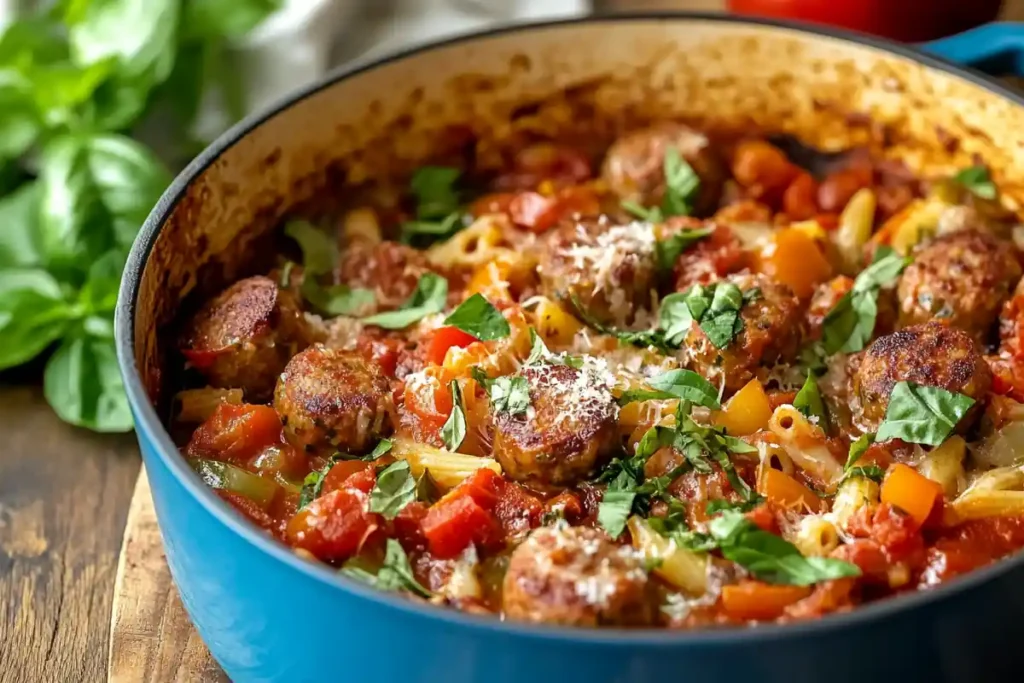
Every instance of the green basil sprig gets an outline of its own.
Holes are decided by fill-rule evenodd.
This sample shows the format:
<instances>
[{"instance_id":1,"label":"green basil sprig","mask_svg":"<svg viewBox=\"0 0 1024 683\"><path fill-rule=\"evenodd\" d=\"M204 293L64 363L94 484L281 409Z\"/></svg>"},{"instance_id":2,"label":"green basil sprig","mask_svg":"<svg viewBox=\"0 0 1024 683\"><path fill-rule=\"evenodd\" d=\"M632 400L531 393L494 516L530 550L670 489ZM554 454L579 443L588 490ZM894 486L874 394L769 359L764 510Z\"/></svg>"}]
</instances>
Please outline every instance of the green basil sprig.
<instances>
[{"instance_id":1,"label":"green basil sprig","mask_svg":"<svg viewBox=\"0 0 1024 683\"><path fill-rule=\"evenodd\" d=\"M398 310L379 313L362 319L363 324L373 325L387 329L402 329L430 315L443 311L447 301L448 283L445 278L437 274L428 272L421 275L415 290L408 300L403 303Z\"/></svg>"},{"instance_id":2,"label":"green basil sprig","mask_svg":"<svg viewBox=\"0 0 1024 683\"><path fill-rule=\"evenodd\" d=\"M462 443L466 435L467 427L464 405L461 390L457 380L452 380L449 385L453 403L453 408L448 418L442 427L441 434L443 442L447 450L455 452Z\"/></svg>"},{"instance_id":3,"label":"green basil sprig","mask_svg":"<svg viewBox=\"0 0 1024 683\"><path fill-rule=\"evenodd\" d=\"M661 206L648 208L630 200L622 202L622 208L643 220L653 223L659 223L672 216L686 216L692 213L694 204L699 194L700 179L690 164L685 160L677 147L671 146L666 148L663 160L663 170L665 181L665 190Z\"/></svg>"},{"instance_id":4,"label":"green basil sprig","mask_svg":"<svg viewBox=\"0 0 1024 683\"><path fill-rule=\"evenodd\" d=\"M392 591L404 590L427 599L432 598L432 593L416 580L407 555L398 540L390 538L386 540L385 557L382 566L374 573L367 570L354 561L348 561L339 572L345 575L364 582L381 590Z\"/></svg>"},{"instance_id":5,"label":"green basil sprig","mask_svg":"<svg viewBox=\"0 0 1024 683\"><path fill-rule=\"evenodd\" d=\"M907 442L939 447L954 430L961 419L976 402L973 398L937 387L916 384L912 382L901 381L896 383L891 393L885 417L876 434L877 440L882 441L897 438Z\"/></svg>"},{"instance_id":6,"label":"green basil sprig","mask_svg":"<svg viewBox=\"0 0 1024 683\"><path fill-rule=\"evenodd\" d=\"M808 418L816 418L815 422L826 435L830 432L829 415L813 371L809 372L804 384L793 400L793 405Z\"/></svg>"},{"instance_id":7,"label":"green basil sprig","mask_svg":"<svg viewBox=\"0 0 1024 683\"><path fill-rule=\"evenodd\" d=\"M415 171L410 183L411 192L417 200L416 219L401 224L401 238L403 242L422 245L450 236L465 226L465 217L461 209L461 203L456 184L461 174L461 170L452 167L424 166Z\"/></svg>"},{"instance_id":8,"label":"green basil sprig","mask_svg":"<svg viewBox=\"0 0 1024 683\"><path fill-rule=\"evenodd\" d=\"M685 292L668 295L661 303L660 316L666 339L670 345L679 346L695 321L711 342L717 349L725 348L743 329L743 322L740 313L743 306L759 297L760 290L755 288L743 293L734 283L719 282L708 285L694 285Z\"/></svg>"},{"instance_id":9,"label":"green basil sprig","mask_svg":"<svg viewBox=\"0 0 1024 683\"><path fill-rule=\"evenodd\" d=\"M386 467L378 473L376 482L370 494L369 503L369 511L382 514L386 519L394 519L404 507L416 499L416 493L417 483L412 475L408 461L398 460Z\"/></svg>"},{"instance_id":10,"label":"green basil sprig","mask_svg":"<svg viewBox=\"0 0 1024 683\"><path fill-rule=\"evenodd\" d=\"M997 188L995 184L992 180L988 169L984 166L980 165L976 165L964 169L958 172L953 178L954 181L967 189L979 198L990 200L995 200L998 194Z\"/></svg>"},{"instance_id":11,"label":"green basil sprig","mask_svg":"<svg viewBox=\"0 0 1024 683\"><path fill-rule=\"evenodd\" d=\"M445 325L453 326L482 341L488 341L506 338L511 332L509 324L500 311L481 294L476 293L461 303L444 321Z\"/></svg>"},{"instance_id":12,"label":"green basil sprig","mask_svg":"<svg viewBox=\"0 0 1024 683\"><path fill-rule=\"evenodd\" d=\"M495 413L506 414L513 416L526 413L530 406L529 384L525 377L519 376L504 376L491 379L478 366L472 366L471 371L472 377L487 391L492 409Z\"/></svg>"},{"instance_id":13,"label":"green basil sprig","mask_svg":"<svg viewBox=\"0 0 1024 683\"><path fill-rule=\"evenodd\" d=\"M673 369L650 378L646 382L652 389L638 389L625 391L618 400L620 407L635 401L679 399L716 410L721 408L717 389L697 373L686 369Z\"/></svg>"}]
</instances>

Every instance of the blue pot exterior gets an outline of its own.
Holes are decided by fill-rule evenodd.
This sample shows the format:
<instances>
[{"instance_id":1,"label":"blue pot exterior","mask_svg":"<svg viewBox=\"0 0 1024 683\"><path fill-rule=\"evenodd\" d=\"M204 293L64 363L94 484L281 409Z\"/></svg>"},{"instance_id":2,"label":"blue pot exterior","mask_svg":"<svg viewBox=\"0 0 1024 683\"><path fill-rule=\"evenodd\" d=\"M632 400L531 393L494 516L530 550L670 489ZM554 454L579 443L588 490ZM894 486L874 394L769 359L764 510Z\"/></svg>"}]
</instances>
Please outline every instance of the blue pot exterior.
<instances>
[{"instance_id":1,"label":"blue pot exterior","mask_svg":"<svg viewBox=\"0 0 1024 683\"><path fill-rule=\"evenodd\" d=\"M232 679L237 682L456 683L630 683L642 681L684 681L688 683L789 683L807 681L874 683L883 681L953 683L1019 680L1024 667L1024 560L1001 563L934 591L902 597L817 621L781 627L694 633L591 631L530 627L470 616L381 593L333 575L328 568L305 562L252 527L201 485L171 444L152 407L135 363L136 297L150 248L181 193L219 154L215 150L186 170L154 211L127 267L117 314L118 353L129 394L170 568L187 610L205 644ZM260 121L240 125L220 144L222 150L248 134Z\"/></svg>"}]
</instances>

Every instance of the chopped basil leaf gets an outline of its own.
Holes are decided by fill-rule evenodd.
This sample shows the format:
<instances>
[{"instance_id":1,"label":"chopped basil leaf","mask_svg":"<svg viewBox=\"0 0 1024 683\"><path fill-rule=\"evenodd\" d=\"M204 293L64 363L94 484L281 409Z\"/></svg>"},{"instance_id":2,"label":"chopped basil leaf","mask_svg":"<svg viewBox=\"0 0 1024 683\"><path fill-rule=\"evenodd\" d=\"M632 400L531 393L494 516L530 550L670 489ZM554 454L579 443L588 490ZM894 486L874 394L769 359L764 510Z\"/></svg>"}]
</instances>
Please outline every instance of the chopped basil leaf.
<instances>
[{"instance_id":1,"label":"chopped basil leaf","mask_svg":"<svg viewBox=\"0 0 1024 683\"><path fill-rule=\"evenodd\" d=\"M533 327L530 327L531 351L524 364L528 366L542 363L546 363L552 365L565 365L578 370L582 368L583 364L582 358L565 354L556 354L550 351L545 345L543 340Z\"/></svg>"},{"instance_id":2,"label":"chopped basil leaf","mask_svg":"<svg viewBox=\"0 0 1024 683\"><path fill-rule=\"evenodd\" d=\"M410 244L417 241L416 237L427 236L432 241L451 236L457 232L466 225L466 216L460 212L454 212L437 221L429 221L421 220L404 222L401 226L401 241L405 244Z\"/></svg>"},{"instance_id":3,"label":"chopped basil leaf","mask_svg":"<svg viewBox=\"0 0 1024 683\"><path fill-rule=\"evenodd\" d=\"M660 208L656 207L647 208L636 202L626 200L621 202L621 206L624 210L640 219L649 223L660 223L665 220Z\"/></svg>"},{"instance_id":4,"label":"chopped basil leaf","mask_svg":"<svg viewBox=\"0 0 1024 683\"><path fill-rule=\"evenodd\" d=\"M857 477L864 477L876 482L881 483L885 475L885 470L876 465L866 465L853 467L845 471L840 483L848 478Z\"/></svg>"},{"instance_id":5,"label":"chopped basil leaf","mask_svg":"<svg viewBox=\"0 0 1024 683\"><path fill-rule=\"evenodd\" d=\"M362 319L363 323L377 326L387 329L401 329L429 315L441 312L444 308L447 300L448 288L448 283L445 278L434 273L425 273L420 277L416 289L412 295L398 310L380 313Z\"/></svg>"},{"instance_id":6,"label":"chopped basil leaf","mask_svg":"<svg viewBox=\"0 0 1024 683\"><path fill-rule=\"evenodd\" d=\"M664 240L658 240L655 244L655 255L659 272L668 274L672 271L679 256L691 246L714 232L716 226L709 226L704 228L678 231Z\"/></svg>"},{"instance_id":7,"label":"chopped basil leaf","mask_svg":"<svg viewBox=\"0 0 1024 683\"><path fill-rule=\"evenodd\" d=\"M342 284L325 287L321 286L314 278L304 276L301 287L301 293L304 299L310 303L317 312L333 316L344 315L348 316L357 315L365 311L375 303L376 299L374 292L364 288L352 288L347 285Z\"/></svg>"},{"instance_id":8,"label":"chopped basil leaf","mask_svg":"<svg viewBox=\"0 0 1024 683\"><path fill-rule=\"evenodd\" d=\"M487 391L492 409L497 413L505 413L513 416L524 413L530 408L529 384L525 377L519 376L504 376L491 379L478 366L472 366L471 371L472 377Z\"/></svg>"},{"instance_id":9,"label":"chopped basil leaf","mask_svg":"<svg viewBox=\"0 0 1024 683\"><path fill-rule=\"evenodd\" d=\"M464 301L445 319L444 324L453 326L482 341L489 341L507 337L510 333L510 326L500 311L489 302L483 295L476 293Z\"/></svg>"},{"instance_id":10,"label":"chopped basil leaf","mask_svg":"<svg viewBox=\"0 0 1024 683\"><path fill-rule=\"evenodd\" d=\"M879 290L892 284L910 261L888 248L879 248L872 263L857 276L853 286L825 316L822 327L822 344L826 354L831 355L838 352L853 353L863 349L873 336L877 315L877 301Z\"/></svg>"},{"instance_id":11,"label":"chopped basil leaf","mask_svg":"<svg viewBox=\"0 0 1024 683\"><path fill-rule=\"evenodd\" d=\"M606 491L599 505L597 520L600 526L614 539L619 537L625 528L627 520L631 513L634 501L637 495L636 490L622 489L614 489L610 487Z\"/></svg>"},{"instance_id":12,"label":"chopped basil leaf","mask_svg":"<svg viewBox=\"0 0 1024 683\"><path fill-rule=\"evenodd\" d=\"M424 598L432 598L432 593L424 587L416 580L407 556L399 541L389 537L386 542L386 550L383 564L375 575L357 566L345 566L340 570L342 574L367 583L379 589L392 591L405 590Z\"/></svg>"},{"instance_id":13,"label":"chopped basil leaf","mask_svg":"<svg viewBox=\"0 0 1024 683\"><path fill-rule=\"evenodd\" d=\"M726 510L737 511L743 513L748 512L760 504L765 500L762 496L758 495L750 500L745 500L738 502L732 502L725 499L717 499L708 501L706 505L706 514L710 516Z\"/></svg>"},{"instance_id":14,"label":"chopped basil leaf","mask_svg":"<svg viewBox=\"0 0 1024 683\"><path fill-rule=\"evenodd\" d=\"M424 469L423 473L416 479L415 490L415 499L430 505L440 499L441 495L440 488L436 481L430 473L428 469Z\"/></svg>"},{"instance_id":15,"label":"chopped basil leaf","mask_svg":"<svg viewBox=\"0 0 1024 683\"><path fill-rule=\"evenodd\" d=\"M980 198L990 200L995 200L997 196L997 189L990 176L988 169L985 166L977 165L962 170L955 175L953 179L958 183Z\"/></svg>"},{"instance_id":16,"label":"chopped basil leaf","mask_svg":"<svg viewBox=\"0 0 1024 683\"><path fill-rule=\"evenodd\" d=\"M410 182L410 188L417 201L417 218L429 220L441 218L457 210L460 205L459 195L455 188L455 184L462 172L456 167L423 166L414 173Z\"/></svg>"},{"instance_id":17,"label":"chopped basil leaf","mask_svg":"<svg viewBox=\"0 0 1024 683\"><path fill-rule=\"evenodd\" d=\"M338 262L339 252L336 240L307 221L293 220L287 223L284 230L285 234L297 242L303 254L303 265L305 274L315 276L328 274L333 272Z\"/></svg>"},{"instance_id":18,"label":"chopped basil leaf","mask_svg":"<svg viewBox=\"0 0 1024 683\"><path fill-rule=\"evenodd\" d=\"M371 453L366 458L370 460L375 460L390 451L393 445L391 440L385 438L380 440Z\"/></svg>"},{"instance_id":19,"label":"chopped basil leaf","mask_svg":"<svg viewBox=\"0 0 1024 683\"><path fill-rule=\"evenodd\" d=\"M897 438L907 442L933 446L938 446L951 434L960 420L975 403L973 398L939 388L901 381L893 387L885 417L877 432L877 440L882 441Z\"/></svg>"},{"instance_id":20,"label":"chopped basil leaf","mask_svg":"<svg viewBox=\"0 0 1024 683\"><path fill-rule=\"evenodd\" d=\"M816 418L811 421L816 423L826 435L830 431L828 411L813 373L808 373L807 379L793 401L793 405L808 418Z\"/></svg>"},{"instance_id":21,"label":"chopped basil leaf","mask_svg":"<svg viewBox=\"0 0 1024 683\"><path fill-rule=\"evenodd\" d=\"M300 493L298 508L303 509L319 496L321 492L324 478L336 462L331 458L326 465L319 470L315 470L311 472L305 477Z\"/></svg>"},{"instance_id":22,"label":"chopped basil leaf","mask_svg":"<svg viewBox=\"0 0 1024 683\"><path fill-rule=\"evenodd\" d=\"M759 290L753 289L745 294L734 284L727 282L720 282L707 285L694 285L685 292L669 295L662 302L660 313L661 326L669 344L679 346L690 330L693 322L697 322L711 343L717 348L724 348L744 329L740 312L744 304L760 295Z\"/></svg>"},{"instance_id":23,"label":"chopped basil leaf","mask_svg":"<svg viewBox=\"0 0 1024 683\"><path fill-rule=\"evenodd\" d=\"M573 294L571 301L580 319L588 325L601 333L616 337L621 342L638 346L643 348L653 347L666 352L671 350L665 339L665 335L659 330L644 330L638 331L618 330L603 324L594 318L586 311L577 297Z\"/></svg>"},{"instance_id":24,"label":"chopped basil leaf","mask_svg":"<svg viewBox=\"0 0 1024 683\"><path fill-rule=\"evenodd\" d=\"M778 536L762 530L738 511L726 510L709 521L708 528L724 557L742 566L758 579L771 583L790 585L809 585L826 580L858 576L862 573L856 565L832 558L804 557L795 546Z\"/></svg>"},{"instance_id":25,"label":"chopped basil leaf","mask_svg":"<svg viewBox=\"0 0 1024 683\"><path fill-rule=\"evenodd\" d=\"M849 449L848 458L844 466L844 471L849 471L875 441L875 433L865 433L852 443Z\"/></svg>"},{"instance_id":26,"label":"chopped basil leaf","mask_svg":"<svg viewBox=\"0 0 1024 683\"><path fill-rule=\"evenodd\" d=\"M684 369L677 369L664 372L649 379L648 383L654 390L641 389L625 391L618 401L620 406L636 401L642 401L658 399L680 399L713 409L720 409L721 405L718 398L718 390L700 375L692 371Z\"/></svg>"},{"instance_id":27,"label":"chopped basil leaf","mask_svg":"<svg viewBox=\"0 0 1024 683\"><path fill-rule=\"evenodd\" d=\"M371 512L380 513L387 519L394 519L405 506L416 499L416 483L412 475L407 461L399 460L386 467L378 474L376 483L370 493L369 508Z\"/></svg>"},{"instance_id":28,"label":"chopped basil leaf","mask_svg":"<svg viewBox=\"0 0 1024 683\"><path fill-rule=\"evenodd\" d=\"M464 440L467 427L461 390L457 380L452 380L449 384L453 402L453 407L450 415L442 427L441 434L444 445L451 452L455 452Z\"/></svg>"},{"instance_id":29,"label":"chopped basil leaf","mask_svg":"<svg viewBox=\"0 0 1024 683\"><path fill-rule=\"evenodd\" d=\"M665 190L662 207L665 216L683 216L691 213L700 188L700 178L675 146L670 146L666 148L663 164L663 168L665 179Z\"/></svg>"},{"instance_id":30,"label":"chopped basil leaf","mask_svg":"<svg viewBox=\"0 0 1024 683\"><path fill-rule=\"evenodd\" d=\"M714 548L716 544L710 536L703 533L691 531L688 527L685 520L685 508L681 501L673 497L667 497L665 500L668 510L664 517L650 517L647 524L657 533L673 541L677 547L686 549L696 552L705 552Z\"/></svg>"}]
</instances>

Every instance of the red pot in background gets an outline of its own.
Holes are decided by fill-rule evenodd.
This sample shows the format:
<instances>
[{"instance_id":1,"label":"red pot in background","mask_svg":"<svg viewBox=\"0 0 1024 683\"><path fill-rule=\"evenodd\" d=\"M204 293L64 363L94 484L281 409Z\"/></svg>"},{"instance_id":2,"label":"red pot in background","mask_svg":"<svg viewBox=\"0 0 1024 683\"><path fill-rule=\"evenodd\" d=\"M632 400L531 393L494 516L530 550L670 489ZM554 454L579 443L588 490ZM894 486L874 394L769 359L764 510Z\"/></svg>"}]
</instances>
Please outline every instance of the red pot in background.
<instances>
[{"instance_id":1,"label":"red pot in background","mask_svg":"<svg viewBox=\"0 0 1024 683\"><path fill-rule=\"evenodd\" d=\"M757 16L796 19L846 28L908 42L930 40L960 32L995 19L1000 11L1002 0L727 0L728 8L735 13Z\"/></svg>"}]
</instances>

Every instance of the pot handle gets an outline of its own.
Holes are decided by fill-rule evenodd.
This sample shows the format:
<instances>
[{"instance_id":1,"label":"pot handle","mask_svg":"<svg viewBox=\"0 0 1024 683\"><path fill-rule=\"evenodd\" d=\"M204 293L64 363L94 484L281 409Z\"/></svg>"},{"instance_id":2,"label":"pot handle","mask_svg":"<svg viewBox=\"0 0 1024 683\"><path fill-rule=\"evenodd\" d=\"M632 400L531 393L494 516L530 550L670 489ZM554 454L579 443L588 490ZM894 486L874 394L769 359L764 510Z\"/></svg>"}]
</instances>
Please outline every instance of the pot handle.
<instances>
[{"instance_id":1,"label":"pot handle","mask_svg":"<svg viewBox=\"0 0 1024 683\"><path fill-rule=\"evenodd\" d=\"M952 36L921 44L922 49L935 55L960 64L974 68L992 75L1011 75L1024 76L1024 23L1016 22L993 22Z\"/></svg>"}]
</instances>

